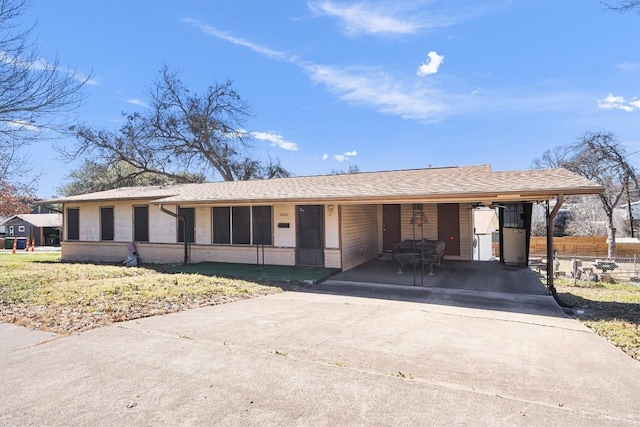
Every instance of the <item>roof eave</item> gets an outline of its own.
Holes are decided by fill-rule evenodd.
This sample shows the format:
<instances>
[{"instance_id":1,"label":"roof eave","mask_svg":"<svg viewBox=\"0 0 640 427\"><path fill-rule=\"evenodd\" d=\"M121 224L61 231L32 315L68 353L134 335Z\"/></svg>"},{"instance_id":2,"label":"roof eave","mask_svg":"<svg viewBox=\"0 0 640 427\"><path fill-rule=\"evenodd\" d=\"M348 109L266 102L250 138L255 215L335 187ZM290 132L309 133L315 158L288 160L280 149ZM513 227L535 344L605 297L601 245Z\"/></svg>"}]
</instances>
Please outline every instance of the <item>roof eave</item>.
<instances>
[{"instance_id":1,"label":"roof eave","mask_svg":"<svg viewBox=\"0 0 640 427\"><path fill-rule=\"evenodd\" d=\"M291 203L308 204L321 202L326 203L346 204L363 203L384 203L417 202L429 203L446 202L470 203L477 202L498 202L537 201L553 199L560 194L567 195L582 195L599 194L603 192L604 188L600 186L593 187L549 189L532 191L512 191L464 193L429 194L367 196L331 197L333 196L319 197L259 198L243 199L187 199L177 200L170 197L153 200L149 203L157 205L209 205L262 204L266 203L279 204Z\"/></svg>"}]
</instances>

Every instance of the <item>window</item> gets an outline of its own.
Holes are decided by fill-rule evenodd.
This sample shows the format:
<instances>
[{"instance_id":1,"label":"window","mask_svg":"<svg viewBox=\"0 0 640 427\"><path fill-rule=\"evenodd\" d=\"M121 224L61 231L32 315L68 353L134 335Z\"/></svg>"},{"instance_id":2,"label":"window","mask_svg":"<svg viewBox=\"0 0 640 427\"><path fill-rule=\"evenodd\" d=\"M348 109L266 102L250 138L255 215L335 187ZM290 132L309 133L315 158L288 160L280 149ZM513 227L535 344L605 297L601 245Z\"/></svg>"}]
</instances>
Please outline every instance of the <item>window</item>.
<instances>
[{"instance_id":1,"label":"window","mask_svg":"<svg viewBox=\"0 0 640 427\"><path fill-rule=\"evenodd\" d=\"M67 211L67 240L79 240L79 208L68 208Z\"/></svg>"},{"instance_id":2,"label":"window","mask_svg":"<svg viewBox=\"0 0 640 427\"><path fill-rule=\"evenodd\" d=\"M272 245L272 238L273 234L272 229L272 211L270 206L252 206L253 226L253 243L261 245Z\"/></svg>"},{"instance_id":3,"label":"window","mask_svg":"<svg viewBox=\"0 0 640 427\"><path fill-rule=\"evenodd\" d=\"M7 235L11 236L14 236L14 226L9 226L8 229L9 234Z\"/></svg>"},{"instance_id":4,"label":"window","mask_svg":"<svg viewBox=\"0 0 640 427\"><path fill-rule=\"evenodd\" d=\"M185 223L183 226L183 221L178 220L178 242L185 242L185 227L186 229L187 241L191 243L195 243L195 208L184 208L178 207L178 215L184 218Z\"/></svg>"},{"instance_id":5,"label":"window","mask_svg":"<svg viewBox=\"0 0 640 427\"><path fill-rule=\"evenodd\" d=\"M247 205L242 207L233 207L232 212L232 238L233 244L251 244L250 213L250 209Z\"/></svg>"},{"instance_id":6,"label":"window","mask_svg":"<svg viewBox=\"0 0 640 427\"><path fill-rule=\"evenodd\" d=\"M213 207L213 244L249 244L272 245L273 240L272 221L272 210L271 206L237 206L233 207Z\"/></svg>"},{"instance_id":7,"label":"window","mask_svg":"<svg viewBox=\"0 0 640 427\"><path fill-rule=\"evenodd\" d=\"M114 240L114 207L100 207L100 222L101 236L101 240L106 241L110 241Z\"/></svg>"},{"instance_id":8,"label":"window","mask_svg":"<svg viewBox=\"0 0 640 427\"><path fill-rule=\"evenodd\" d=\"M149 215L149 210L148 206L134 206L133 211L134 238L134 241L139 242L149 242L149 223L148 219Z\"/></svg>"},{"instance_id":9,"label":"window","mask_svg":"<svg viewBox=\"0 0 640 427\"><path fill-rule=\"evenodd\" d=\"M18 232L24 232L25 230L25 226L21 225L22 226L18 226Z\"/></svg>"},{"instance_id":10,"label":"window","mask_svg":"<svg viewBox=\"0 0 640 427\"><path fill-rule=\"evenodd\" d=\"M524 205L521 203L509 203L504 205L503 211L504 219L504 227L513 228L524 228Z\"/></svg>"},{"instance_id":11,"label":"window","mask_svg":"<svg viewBox=\"0 0 640 427\"><path fill-rule=\"evenodd\" d=\"M231 208L229 207L213 207L213 242L217 244L231 244L231 239L230 222L231 218L230 216Z\"/></svg>"}]
</instances>

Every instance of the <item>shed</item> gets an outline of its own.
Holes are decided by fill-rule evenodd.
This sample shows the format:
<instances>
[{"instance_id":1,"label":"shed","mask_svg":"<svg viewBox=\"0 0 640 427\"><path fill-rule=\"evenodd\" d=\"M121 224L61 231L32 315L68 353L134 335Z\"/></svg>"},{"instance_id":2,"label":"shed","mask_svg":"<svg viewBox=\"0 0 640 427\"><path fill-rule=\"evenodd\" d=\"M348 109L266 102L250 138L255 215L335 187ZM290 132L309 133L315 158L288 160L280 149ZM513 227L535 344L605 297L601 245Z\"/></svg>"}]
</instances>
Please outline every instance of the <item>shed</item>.
<instances>
[{"instance_id":1,"label":"shed","mask_svg":"<svg viewBox=\"0 0 640 427\"><path fill-rule=\"evenodd\" d=\"M20 214L7 218L1 225L5 226L6 235L10 237L26 237L30 239L35 239L35 246L52 246L59 245L62 229L63 219L61 213L48 213L44 214Z\"/></svg>"}]
</instances>

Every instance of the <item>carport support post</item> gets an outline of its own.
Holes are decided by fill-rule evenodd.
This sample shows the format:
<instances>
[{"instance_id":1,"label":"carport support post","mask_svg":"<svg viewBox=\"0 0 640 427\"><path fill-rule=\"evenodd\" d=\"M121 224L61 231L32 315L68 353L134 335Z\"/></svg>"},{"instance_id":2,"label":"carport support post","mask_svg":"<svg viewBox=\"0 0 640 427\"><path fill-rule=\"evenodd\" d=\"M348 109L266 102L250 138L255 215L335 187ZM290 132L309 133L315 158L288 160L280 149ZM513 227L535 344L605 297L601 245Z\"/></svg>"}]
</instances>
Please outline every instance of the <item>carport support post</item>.
<instances>
[{"instance_id":1,"label":"carport support post","mask_svg":"<svg viewBox=\"0 0 640 427\"><path fill-rule=\"evenodd\" d=\"M549 201L547 200L546 208L547 230L546 241L547 239L547 287L552 296L557 300L556 290L554 284L554 270L553 259L554 255L553 242L553 223L556 216L564 201L564 194L558 194L554 208L550 212Z\"/></svg>"}]
</instances>

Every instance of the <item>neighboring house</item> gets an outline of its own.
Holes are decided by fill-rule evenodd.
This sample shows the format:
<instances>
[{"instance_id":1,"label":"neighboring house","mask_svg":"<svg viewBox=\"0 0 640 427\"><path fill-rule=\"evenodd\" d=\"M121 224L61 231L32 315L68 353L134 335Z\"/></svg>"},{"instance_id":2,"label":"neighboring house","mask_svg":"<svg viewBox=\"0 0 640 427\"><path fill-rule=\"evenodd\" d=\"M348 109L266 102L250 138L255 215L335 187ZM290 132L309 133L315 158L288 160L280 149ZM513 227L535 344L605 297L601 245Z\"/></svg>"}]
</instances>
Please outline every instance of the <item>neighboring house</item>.
<instances>
[{"instance_id":1,"label":"neighboring house","mask_svg":"<svg viewBox=\"0 0 640 427\"><path fill-rule=\"evenodd\" d=\"M634 231L634 237L640 230L640 200L635 202L629 203L628 202L620 203L617 207L617 212L624 221L628 224L632 224ZM632 221L629 221L630 213Z\"/></svg>"},{"instance_id":2,"label":"neighboring house","mask_svg":"<svg viewBox=\"0 0 640 427\"><path fill-rule=\"evenodd\" d=\"M2 236L6 234L6 227L2 224L10 217L0 216L0 236Z\"/></svg>"},{"instance_id":3,"label":"neighboring house","mask_svg":"<svg viewBox=\"0 0 640 427\"><path fill-rule=\"evenodd\" d=\"M499 220L495 210L490 208L473 209L474 231L474 237L473 260L482 261L489 261L494 260L495 257L492 245L492 241L493 233L497 232L499 228Z\"/></svg>"},{"instance_id":4,"label":"neighboring house","mask_svg":"<svg viewBox=\"0 0 640 427\"><path fill-rule=\"evenodd\" d=\"M268 264L332 267L347 270L372 259L391 249L393 244L416 236L446 241L445 259L473 260L472 208L475 203L500 203L500 232L507 227L530 229L532 202L556 198L562 195L600 193L601 186L564 169L493 172L488 165L440 168L224 182L145 187L130 187L56 199L47 202L63 204L64 218L62 259L119 262L128 256L128 242L135 242L142 262L162 263L207 261L239 263L264 262Z\"/></svg>"},{"instance_id":5,"label":"neighboring house","mask_svg":"<svg viewBox=\"0 0 640 427\"><path fill-rule=\"evenodd\" d=\"M35 246L51 246L58 245L60 242L63 220L62 215L58 213L49 213L45 214L21 214L10 217L2 223L5 227L7 237L27 237L31 239L35 239Z\"/></svg>"}]
</instances>

